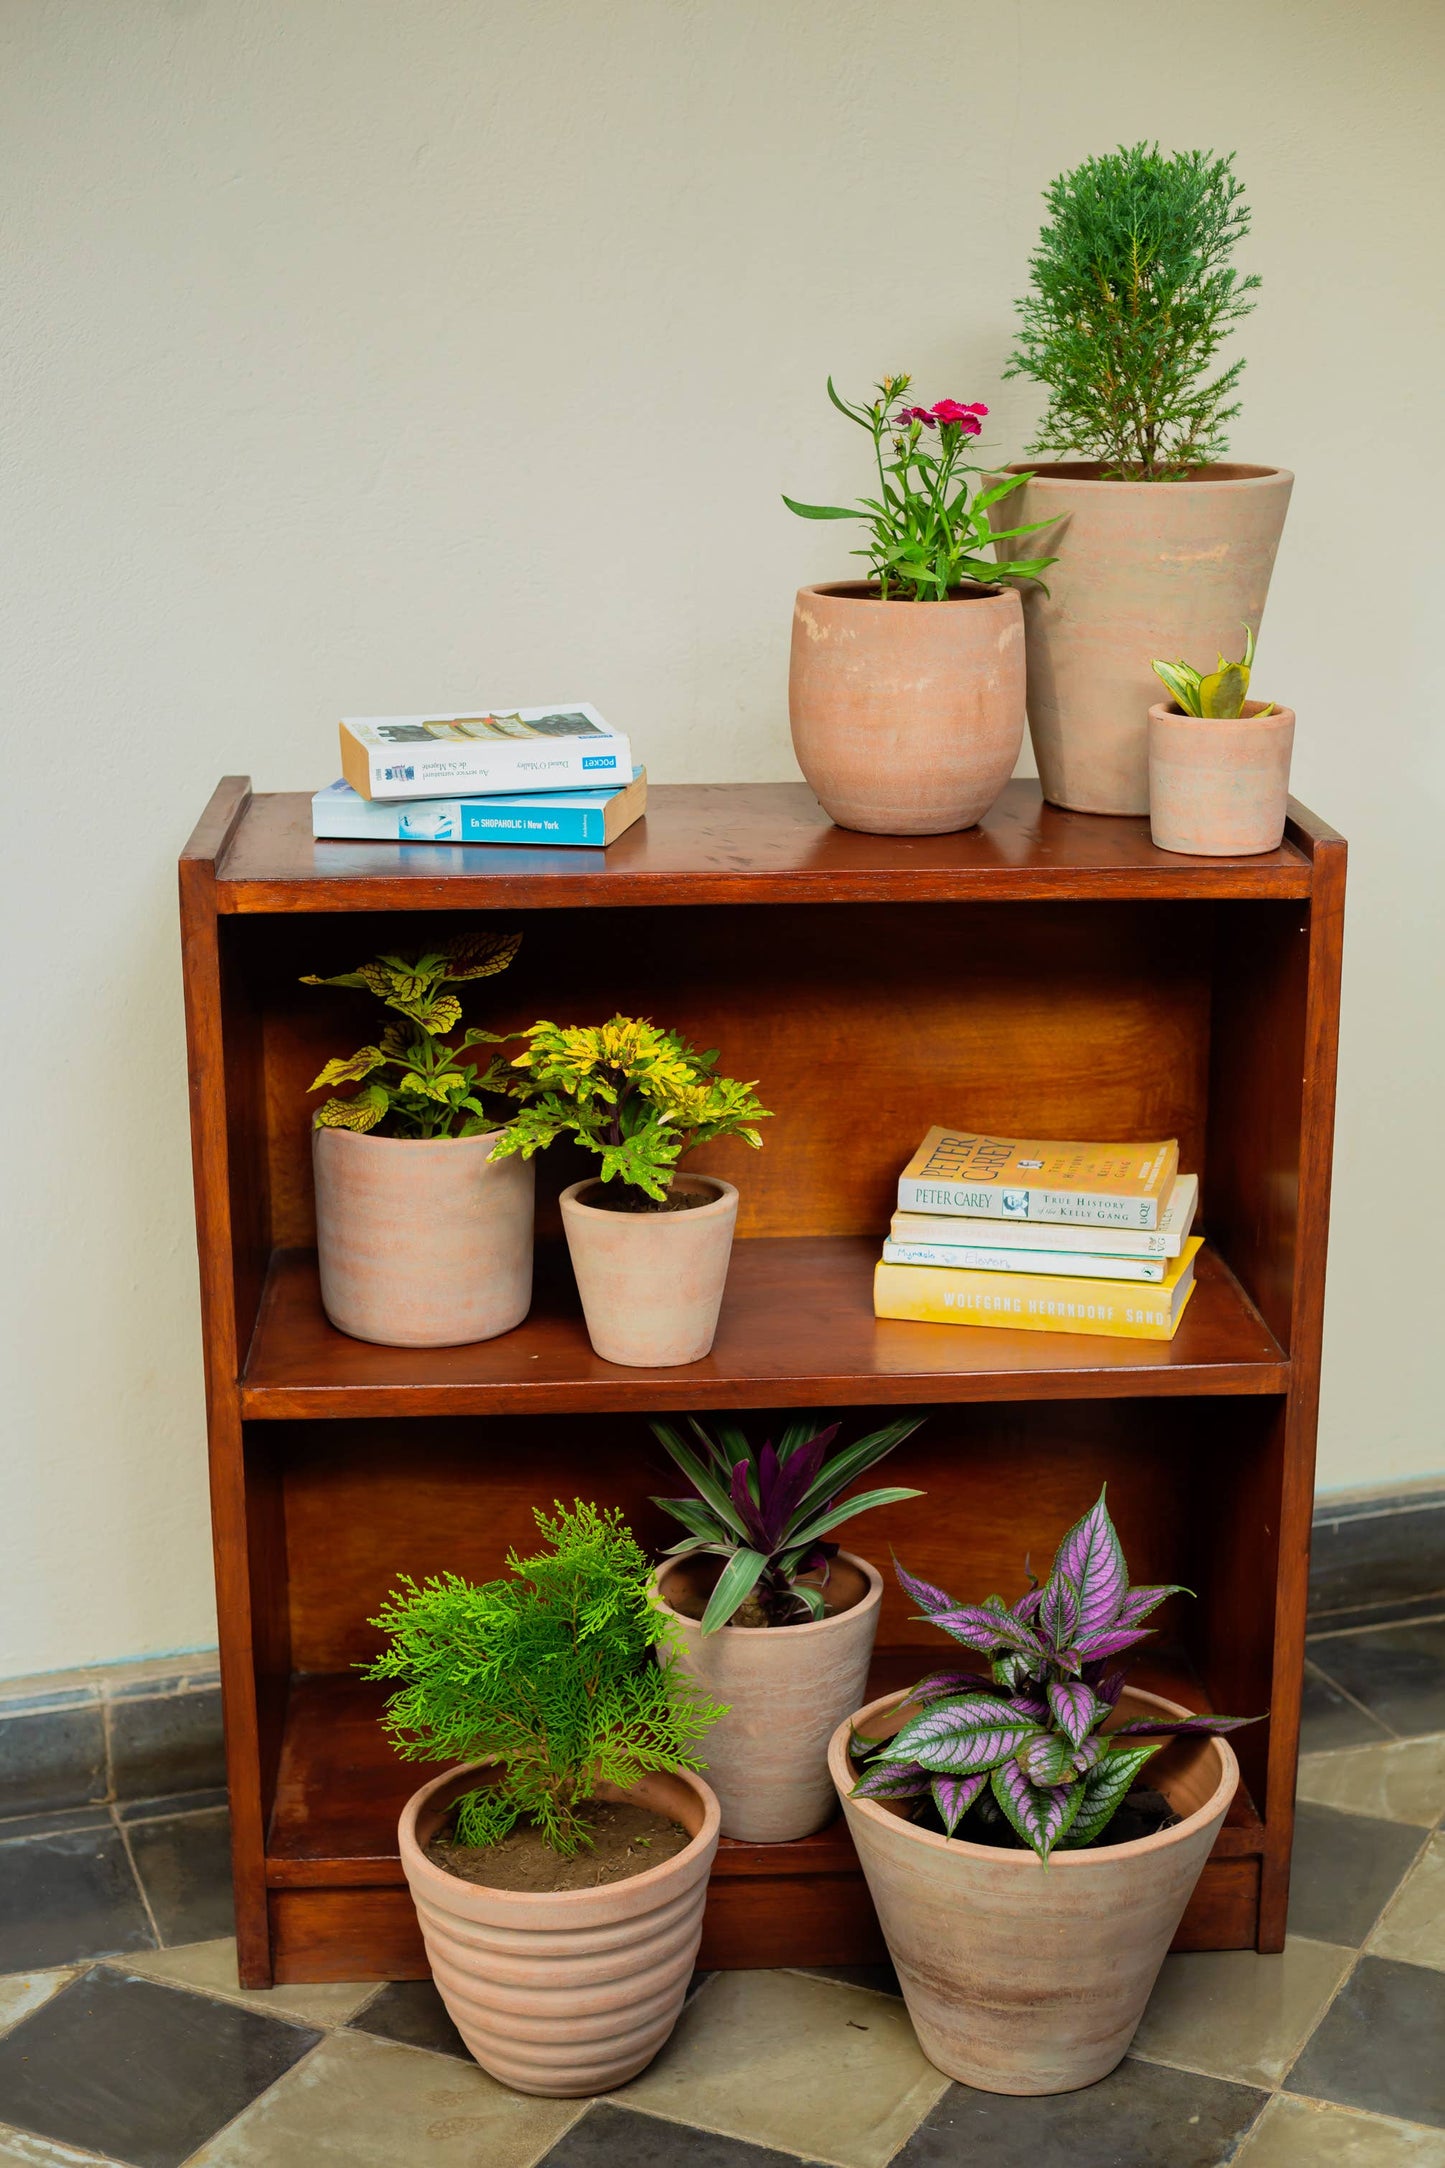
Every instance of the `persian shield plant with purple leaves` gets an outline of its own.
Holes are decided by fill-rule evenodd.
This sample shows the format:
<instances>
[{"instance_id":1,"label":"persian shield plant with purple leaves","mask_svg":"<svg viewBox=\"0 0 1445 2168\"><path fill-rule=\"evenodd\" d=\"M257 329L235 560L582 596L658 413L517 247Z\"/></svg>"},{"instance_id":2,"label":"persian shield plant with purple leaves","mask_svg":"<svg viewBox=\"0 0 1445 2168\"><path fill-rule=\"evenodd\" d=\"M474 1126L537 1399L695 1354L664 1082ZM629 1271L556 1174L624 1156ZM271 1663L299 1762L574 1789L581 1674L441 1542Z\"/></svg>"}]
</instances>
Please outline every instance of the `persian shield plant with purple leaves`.
<instances>
[{"instance_id":1,"label":"persian shield plant with purple leaves","mask_svg":"<svg viewBox=\"0 0 1445 2168\"><path fill-rule=\"evenodd\" d=\"M933 1672L914 1688L904 1704L919 1711L883 1744L854 1741L854 1761L866 1760L852 1796L885 1800L931 1801L951 1838L967 1810L988 1792L1021 1842L1046 1863L1052 1850L1085 1847L1101 1838L1140 1771L1171 1735L1223 1734L1260 1719L1215 1716L1111 1722L1126 1679L1112 1661L1154 1632L1141 1623L1171 1594L1191 1593L1176 1584L1131 1588L1121 1548L1103 1495L1064 1537L1048 1578L1011 1607L995 1595L979 1605L957 1604L946 1592L896 1567L899 1583L934 1625L988 1660L991 1678L966 1669Z\"/></svg>"}]
</instances>

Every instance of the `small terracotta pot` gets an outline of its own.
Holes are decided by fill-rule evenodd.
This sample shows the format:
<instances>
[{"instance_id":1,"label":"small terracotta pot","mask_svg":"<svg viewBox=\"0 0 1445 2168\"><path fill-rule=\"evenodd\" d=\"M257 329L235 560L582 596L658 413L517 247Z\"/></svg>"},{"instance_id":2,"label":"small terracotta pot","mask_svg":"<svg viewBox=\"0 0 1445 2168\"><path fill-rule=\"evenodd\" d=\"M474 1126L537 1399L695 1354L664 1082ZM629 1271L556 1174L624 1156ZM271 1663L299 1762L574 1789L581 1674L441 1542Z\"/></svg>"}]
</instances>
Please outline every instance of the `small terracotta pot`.
<instances>
[{"instance_id":1,"label":"small terracotta pot","mask_svg":"<svg viewBox=\"0 0 1445 2168\"><path fill-rule=\"evenodd\" d=\"M1292 709L1278 707L1269 715L1260 714L1262 703L1247 702L1239 719L1201 719L1187 716L1167 702L1150 706L1148 742L1151 834L1156 847L1177 853L1200 856L1252 855L1279 848L1287 813L1295 715Z\"/></svg>"},{"instance_id":2,"label":"small terracotta pot","mask_svg":"<svg viewBox=\"0 0 1445 2168\"><path fill-rule=\"evenodd\" d=\"M903 1694L875 1701L837 1729L829 1748L830 1767L921 2048L940 2071L975 2088L1006 2094L1052 2094L1091 2085L1117 2066L1130 2044L1172 1938L1239 1783L1237 1760L1222 1738L1175 1740L1147 1768L1147 1779L1183 1818L1175 1827L1134 1842L1054 1853L1045 1867L1032 1853L974 1845L913 1826L898 1805L850 1798L853 1776L847 1752L852 1725L881 1738L900 1728ZM1118 1719L1185 1716L1184 1708L1136 1689L1124 1690Z\"/></svg>"},{"instance_id":3,"label":"small terracotta pot","mask_svg":"<svg viewBox=\"0 0 1445 2168\"><path fill-rule=\"evenodd\" d=\"M1029 471L1033 478L990 510L996 529L1051 519L1055 527L1000 546L1009 555L1057 554L1058 561L1024 591L1029 725L1044 796L1057 805L1092 812L1141 815L1149 810L1146 713L1158 688L1151 659L1238 653L1244 624L1258 633L1294 479L1288 470L1244 465L1209 466L1187 481L1144 482L1104 480L1089 462L1021 463L1006 471Z\"/></svg>"},{"instance_id":4,"label":"small terracotta pot","mask_svg":"<svg viewBox=\"0 0 1445 2168\"><path fill-rule=\"evenodd\" d=\"M719 1834L718 1804L706 1784L690 1774L647 1776L628 1792L603 1784L596 1795L601 1800L631 1799L681 1822L693 1839L677 1856L628 1880L590 1890L534 1894L487 1888L463 1880L434 1865L424 1851L456 1797L487 1774L476 1766L451 1769L417 1791L401 1812L399 1850L437 1989L464 2042L481 2067L508 2086L529 2094L568 2098L616 2088L645 2068L668 2038L680 2013L699 1945L707 1887Z\"/></svg>"},{"instance_id":5,"label":"small terracotta pot","mask_svg":"<svg viewBox=\"0 0 1445 2168\"><path fill-rule=\"evenodd\" d=\"M592 1347L605 1360L632 1367L674 1367L701 1360L712 1348L728 1268L738 1205L736 1187L712 1177L676 1176L673 1188L711 1196L711 1202L681 1211L655 1212L612 1211L590 1203L589 1197L608 1193L596 1178L565 1188L560 1200L564 1228Z\"/></svg>"},{"instance_id":6,"label":"small terracotta pot","mask_svg":"<svg viewBox=\"0 0 1445 2168\"><path fill-rule=\"evenodd\" d=\"M460 1139L383 1139L347 1129L313 1129L313 1155L319 1268L323 1306L332 1324L352 1337L386 1346L421 1347L458 1345L497 1337L525 1319L531 1302L535 1169L519 1157L488 1162L501 1131Z\"/></svg>"},{"instance_id":7,"label":"small terracotta pot","mask_svg":"<svg viewBox=\"0 0 1445 2168\"><path fill-rule=\"evenodd\" d=\"M968 828L985 815L1012 774L1022 741L1025 714L1022 606L1015 590L982 590L942 602L882 601L867 583L845 583L800 589L794 613L789 689L793 746L804 776L830 817L841 827L883 834L937 834Z\"/></svg>"},{"instance_id":8,"label":"small terracotta pot","mask_svg":"<svg viewBox=\"0 0 1445 2168\"><path fill-rule=\"evenodd\" d=\"M679 1670L728 1710L707 1735L705 1772L720 1801L724 1837L773 1844L807 1837L832 1819L837 1809L826 1753L833 1730L861 1700L873 1651L882 1593L881 1575L864 1559L840 1551L830 1569L855 1584L857 1602L821 1621L775 1628L724 1627L705 1637L699 1621L676 1609L667 1596L697 1573L690 1560L659 1569L659 1597L677 1626Z\"/></svg>"}]
</instances>

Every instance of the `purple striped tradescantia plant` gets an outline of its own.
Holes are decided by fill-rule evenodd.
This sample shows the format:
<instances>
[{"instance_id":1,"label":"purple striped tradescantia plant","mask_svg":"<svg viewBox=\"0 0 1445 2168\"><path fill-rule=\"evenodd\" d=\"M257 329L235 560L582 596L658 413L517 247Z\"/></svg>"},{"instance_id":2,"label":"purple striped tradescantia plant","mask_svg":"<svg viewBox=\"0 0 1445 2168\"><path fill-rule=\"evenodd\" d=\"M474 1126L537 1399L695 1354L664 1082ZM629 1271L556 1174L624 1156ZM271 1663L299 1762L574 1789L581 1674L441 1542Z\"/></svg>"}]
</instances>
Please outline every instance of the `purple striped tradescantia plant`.
<instances>
[{"instance_id":1,"label":"purple striped tradescantia plant","mask_svg":"<svg viewBox=\"0 0 1445 2168\"><path fill-rule=\"evenodd\" d=\"M1064 1537L1047 1580L1010 1607L999 1596L968 1606L896 1566L899 1583L932 1623L989 1661L992 1683L975 1670L938 1670L919 1682L907 1699L917 1710L893 1737L877 1746L855 1739L854 1761L867 1757L852 1796L933 1804L951 1838L967 1810L988 1792L1016 1834L1045 1863L1053 1849L1086 1847L1100 1839L1143 1766L1171 1734L1222 1734L1259 1719L1205 1715L1174 1721L1147 1718L1121 1724L1111 1722L1126 1679L1112 1661L1153 1632L1142 1623L1179 1585L1130 1588L1121 1547L1102 1496Z\"/></svg>"}]
</instances>

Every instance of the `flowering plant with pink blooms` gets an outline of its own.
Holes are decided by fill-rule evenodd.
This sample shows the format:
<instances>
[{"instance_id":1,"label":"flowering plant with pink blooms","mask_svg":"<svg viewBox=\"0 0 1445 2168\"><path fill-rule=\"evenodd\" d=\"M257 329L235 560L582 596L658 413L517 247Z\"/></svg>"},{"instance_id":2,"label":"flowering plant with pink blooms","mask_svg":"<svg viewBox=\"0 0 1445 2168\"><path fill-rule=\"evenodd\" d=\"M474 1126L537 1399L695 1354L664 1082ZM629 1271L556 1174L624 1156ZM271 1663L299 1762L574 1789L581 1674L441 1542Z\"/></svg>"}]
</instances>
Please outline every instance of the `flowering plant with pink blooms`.
<instances>
[{"instance_id":1,"label":"flowering plant with pink blooms","mask_svg":"<svg viewBox=\"0 0 1445 2168\"><path fill-rule=\"evenodd\" d=\"M943 601L961 593L996 592L1004 580L1038 577L1055 558L995 560L993 542L1017 538L1051 523L1044 521L1000 533L991 528L987 510L1030 478L1025 474L1011 475L986 489L971 489L970 478L981 470L965 454L980 432L987 405L944 398L930 407L905 403L913 380L903 374L882 379L870 406L854 406L839 397L830 376L826 389L833 406L872 437L880 493L849 508L806 504L784 496L783 501L798 516L815 520L863 520L870 531L867 545L851 554L868 557L883 600Z\"/></svg>"}]
</instances>

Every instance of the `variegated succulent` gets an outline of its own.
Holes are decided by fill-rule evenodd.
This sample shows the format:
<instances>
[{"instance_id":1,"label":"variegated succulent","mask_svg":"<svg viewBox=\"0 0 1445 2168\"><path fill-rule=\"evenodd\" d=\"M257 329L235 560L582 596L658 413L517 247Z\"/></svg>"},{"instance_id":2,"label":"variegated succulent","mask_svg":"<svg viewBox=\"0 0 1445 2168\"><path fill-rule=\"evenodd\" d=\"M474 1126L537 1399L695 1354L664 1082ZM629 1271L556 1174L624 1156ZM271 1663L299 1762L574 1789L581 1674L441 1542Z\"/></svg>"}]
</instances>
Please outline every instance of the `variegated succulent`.
<instances>
[{"instance_id":1,"label":"variegated succulent","mask_svg":"<svg viewBox=\"0 0 1445 2168\"><path fill-rule=\"evenodd\" d=\"M1181 660L1173 664L1157 659L1150 666L1170 692L1181 713L1199 719L1238 719L1243 715L1248 696L1255 649L1253 630L1246 623L1244 652L1240 659L1229 661L1220 652L1214 672L1202 673ZM1257 710L1256 720L1274 713L1273 703L1266 703Z\"/></svg>"},{"instance_id":2,"label":"variegated succulent","mask_svg":"<svg viewBox=\"0 0 1445 2168\"><path fill-rule=\"evenodd\" d=\"M896 1568L900 1584L930 1622L989 1661L992 1684L977 1670L934 1671L913 1689L905 1706L917 1711L881 1745L855 1738L854 1762L865 1760L853 1796L932 1803L951 1838L969 1807L988 1793L1021 1841L1046 1862L1053 1849L1087 1847L1104 1833L1144 1765L1171 1734L1221 1734L1258 1719L1202 1715L1171 1722L1148 1717L1121 1723L1114 1720L1126 1673L1112 1661L1154 1631L1141 1623L1171 1594L1190 1593L1175 1584L1131 1588L1121 1547L1102 1496L1062 1539L1048 1579L1010 1607L996 1595L977 1605L959 1604L941 1589Z\"/></svg>"}]
</instances>

